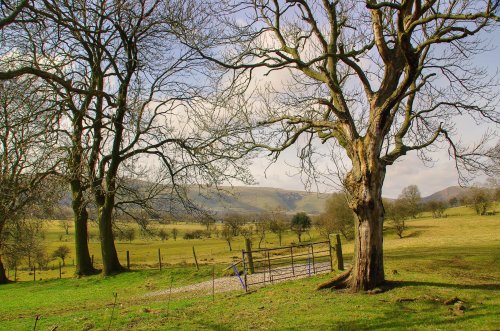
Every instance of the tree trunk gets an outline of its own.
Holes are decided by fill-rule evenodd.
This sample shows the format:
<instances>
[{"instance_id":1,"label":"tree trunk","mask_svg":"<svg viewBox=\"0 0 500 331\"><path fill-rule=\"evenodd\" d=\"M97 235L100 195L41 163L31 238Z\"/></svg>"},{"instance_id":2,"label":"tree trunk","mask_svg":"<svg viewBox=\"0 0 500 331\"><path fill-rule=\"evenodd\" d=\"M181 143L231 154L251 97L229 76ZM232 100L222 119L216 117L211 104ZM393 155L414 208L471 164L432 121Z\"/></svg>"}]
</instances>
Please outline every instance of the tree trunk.
<instances>
[{"instance_id":1,"label":"tree trunk","mask_svg":"<svg viewBox=\"0 0 500 331\"><path fill-rule=\"evenodd\" d=\"M381 198L371 201L358 209L356 225L355 248L353 267L349 282L349 286L351 290L356 292L370 290L384 283L383 246L383 207Z\"/></svg>"},{"instance_id":2,"label":"tree trunk","mask_svg":"<svg viewBox=\"0 0 500 331\"><path fill-rule=\"evenodd\" d=\"M83 126L83 120L86 107L84 106L81 110L73 109L73 120L72 124L73 128L72 145L69 166L71 174L70 184L72 195L72 206L75 229L75 251L76 267L75 274L78 276L84 276L96 274L98 271L93 266L89 251L88 244L89 240L88 235L88 215L84 195L85 190L82 183L82 167L84 150L82 146Z\"/></svg>"},{"instance_id":3,"label":"tree trunk","mask_svg":"<svg viewBox=\"0 0 500 331\"><path fill-rule=\"evenodd\" d=\"M114 198L110 196L106 196L103 205L99 207L98 215L98 219L100 234L101 247L103 266L103 272L105 276L116 274L125 271L126 269L122 267L119 261L114 241L112 226L112 216L114 204Z\"/></svg>"},{"instance_id":4,"label":"tree trunk","mask_svg":"<svg viewBox=\"0 0 500 331\"><path fill-rule=\"evenodd\" d=\"M8 277L7 279L6 271L3 264L2 259L1 249L2 245L2 238L5 222L6 222L5 219L0 219L0 284L5 284L9 282Z\"/></svg>"},{"instance_id":5,"label":"tree trunk","mask_svg":"<svg viewBox=\"0 0 500 331\"><path fill-rule=\"evenodd\" d=\"M10 282L8 278L7 279L6 271L3 264L1 254L0 257L0 284L6 284Z\"/></svg>"},{"instance_id":6,"label":"tree trunk","mask_svg":"<svg viewBox=\"0 0 500 331\"><path fill-rule=\"evenodd\" d=\"M72 196L72 207L74 216L75 232L75 249L76 267L75 274L78 276L83 276L92 275L98 273L98 270L93 267L88 246L88 214L83 199L83 194L81 190L81 184L79 180L74 180L71 182Z\"/></svg>"},{"instance_id":7,"label":"tree trunk","mask_svg":"<svg viewBox=\"0 0 500 331\"><path fill-rule=\"evenodd\" d=\"M319 288L335 287L336 288L348 288L354 292L366 291L371 290L381 285L385 282L383 257L383 231L384 209L382 201L382 187L385 176L385 167L379 164L371 164L370 170L360 171L354 167L347 177L346 184L351 200L350 204L356 215L355 224L355 242L353 262L352 268L346 272L331 280L319 285Z\"/></svg>"}]
</instances>

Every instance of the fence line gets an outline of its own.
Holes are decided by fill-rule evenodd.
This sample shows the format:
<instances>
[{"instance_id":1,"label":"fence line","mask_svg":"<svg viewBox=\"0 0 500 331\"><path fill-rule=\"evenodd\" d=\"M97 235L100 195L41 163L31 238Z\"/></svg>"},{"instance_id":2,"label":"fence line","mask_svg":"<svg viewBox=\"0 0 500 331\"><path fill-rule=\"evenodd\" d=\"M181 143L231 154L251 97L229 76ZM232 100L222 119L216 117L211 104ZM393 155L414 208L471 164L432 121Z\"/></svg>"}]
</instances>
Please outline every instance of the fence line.
<instances>
[{"instance_id":1,"label":"fence line","mask_svg":"<svg viewBox=\"0 0 500 331\"><path fill-rule=\"evenodd\" d=\"M119 252L120 260L128 270L159 270L183 267L191 267L211 265L229 264L228 269L241 264L243 268L241 274L242 278L246 278L246 287L262 283L271 283L289 278L306 276L318 273L333 271L332 256L332 249L337 253L338 269L342 271L340 237L338 241L334 247L330 241L307 243L289 246L258 249L242 250L243 254L240 258L234 256L225 262L218 259L214 262L214 255L210 253L199 254L192 245L192 255L174 256L163 256L163 249L152 250L145 259L143 255L134 255L132 250ZM53 261L41 268L37 264L34 271L33 266L14 266L5 269L8 277L11 281L35 281L53 279L69 278L74 277L75 260L70 260L64 266L58 261ZM102 260L97 256L92 255L93 266L98 269L102 269ZM251 271L249 261L249 250L253 261ZM261 275L260 279L254 275ZM156 254L156 261L153 259Z\"/></svg>"}]
</instances>

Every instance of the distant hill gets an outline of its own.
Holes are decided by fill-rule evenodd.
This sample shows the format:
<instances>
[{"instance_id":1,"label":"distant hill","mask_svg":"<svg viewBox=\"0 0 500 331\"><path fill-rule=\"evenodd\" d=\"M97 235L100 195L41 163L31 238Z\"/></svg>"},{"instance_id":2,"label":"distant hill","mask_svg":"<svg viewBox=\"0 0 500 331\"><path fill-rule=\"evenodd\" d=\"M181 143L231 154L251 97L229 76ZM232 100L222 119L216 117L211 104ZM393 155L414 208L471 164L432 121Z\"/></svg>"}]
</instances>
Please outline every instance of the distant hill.
<instances>
[{"instance_id":1,"label":"distant hill","mask_svg":"<svg viewBox=\"0 0 500 331\"><path fill-rule=\"evenodd\" d=\"M469 188L465 188L458 186L453 186L449 187L422 198L422 202L425 203L432 201L443 201L448 202L450 199L454 198L458 198L458 199L462 196L467 195L470 189Z\"/></svg>"},{"instance_id":2,"label":"distant hill","mask_svg":"<svg viewBox=\"0 0 500 331\"><path fill-rule=\"evenodd\" d=\"M188 193L189 198L196 204L202 207L218 213L238 212L243 213L253 213L273 209L280 208L289 213L294 213L302 211L311 214L318 214L322 212L324 208L325 201L329 196L329 194L316 193L301 191L296 191L264 187L223 187L221 191L215 193L197 189L190 189Z\"/></svg>"},{"instance_id":3,"label":"distant hill","mask_svg":"<svg viewBox=\"0 0 500 331\"><path fill-rule=\"evenodd\" d=\"M290 190L266 187L251 187L235 186L233 187L223 187L218 191L194 187L190 187L187 191L188 196L192 203L204 209L222 214L234 212L241 213L257 213L279 208L289 214L293 214L302 211L313 215L323 213L325 204L330 194ZM464 188L457 186L452 186L422 198L422 202L425 203L432 201L444 201L448 202L451 198L458 198L467 194L470 189ZM69 192L60 202L60 205L65 208L70 212L71 200ZM156 208L160 210L169 210L168 205L167 198L157 203ZM138 187L147 187L147 183L136 183Z\"/></svg>"}]
</instances>

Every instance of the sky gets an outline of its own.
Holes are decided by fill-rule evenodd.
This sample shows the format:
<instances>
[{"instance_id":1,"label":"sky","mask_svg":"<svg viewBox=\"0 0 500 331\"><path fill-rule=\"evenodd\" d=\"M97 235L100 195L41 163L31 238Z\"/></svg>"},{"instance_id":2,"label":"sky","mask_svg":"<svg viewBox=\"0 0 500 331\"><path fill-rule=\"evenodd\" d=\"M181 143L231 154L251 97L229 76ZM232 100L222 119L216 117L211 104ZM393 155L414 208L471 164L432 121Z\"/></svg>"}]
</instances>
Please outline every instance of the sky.
<instances>
[{"instance_id":1,"label":"sky","mask_svg":"<svg viewBox=\"0 0 500 331\"><path fill-rule=\"evenodd\" d=\"M439 150L431 154L434 161L432 165L424 164L417 156L416 152L412 152L401 158L393 165L388 167L383 192L383 197L395 198L399 195L404 187L411 185L417 185L422 195L427 196L450 186L458 185L458 177L454 161L450 159L446 150ZM293 165L298 166L295 148L282 153L276 163L271 164L264 158L255 159L250 169L256 180L257 186L278 188L294 190L305 190L301 179ZM490 34L486 37L492 41L488 44L494 49L487 53L476 56L476 60L478 64L486 66L489 72L494 73L500 70L500 33L497 28L497 33ZM463 142L473 143L478 140L488 127L478 126L472 121L465 119L458 121L457 126L461 133ZM319 192L332 192L337 190L333 187L320 186ZM500 134L498 126L490 126L490 128ZM485 178L478 177L476 181L483 182ZM311 188L312 192L318 190L317 188Z\"/></svg>"}]
</instances>

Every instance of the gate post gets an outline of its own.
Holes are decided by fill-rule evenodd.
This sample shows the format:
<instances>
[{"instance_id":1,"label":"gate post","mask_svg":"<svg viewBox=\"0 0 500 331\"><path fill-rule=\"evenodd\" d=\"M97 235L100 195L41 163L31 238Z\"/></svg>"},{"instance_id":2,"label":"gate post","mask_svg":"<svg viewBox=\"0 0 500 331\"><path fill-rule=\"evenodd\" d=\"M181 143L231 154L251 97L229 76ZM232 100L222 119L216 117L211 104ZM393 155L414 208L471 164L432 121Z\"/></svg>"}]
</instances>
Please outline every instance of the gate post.
<instances>
[{"instance_id":1,"label":"gate post","mask_svg":"<svg viewBox=\"0 0 500 331\"><path fill-rule=\"evenodd\" d=\"M330 266L331 270L329 271L333 272L333 268L332 253L332 246L331 237L329 234L328 238L329 252L330 260L329 258Z\"/></svg>"},{"instance_id":2,"label":"gate post","mask_svg":"<svg viewBox=\"0 0 500 331\"><path fill-rule=\"evenodd\" d=\"M245 238L246 252L248 256L248 262L249 272L250 274L254 274L254 267L252 251L252 247L251 240L247 238Z\"/></svg>"},{"instance_id":3,"label":"gate post","mask_svg":"<svg viewBox=\"0 0 500 331\"><path fill-rule=\"evenodd\" d=\"M338 269L340 270L344 270L344 265L343 261L342 248L340 236L339 234L336 234L336 242L337 240L336 247L336 253L338 265Z\"/></svg>"},{"instance_id":4,"label":"gate post","mask_svg":"<svg viewBox=\"0 0 500 331\"><path fill-rule=\"evenodd\" d=\"M267 252L268 268L269 272L270 282L273 283L272 272L271 265L270 254L268 250Z\"/></svg>"},{"instance_id":5,"label":"gate post","mask_svg":"<svg viewBox=\"0 0 500 331\"><path fill-rule=\"evenodd\" d=\"M313 271L315 275L316 273L315 258L314 248L314 244L311 244L312 259L313 265Z\"/></svg>"},{"instance_id":6,"label":"gate post","mask_svg":"<svg viewBox=\"0 0 500 331\"><path fill-rule=\"evenodd\" d=\"M247 268L245 260L245 252L246 251L242 250L242 262L244 278L244 285L246 293L248 291L247 274ZM233 263L233 267L235 268L236 273L238 273L237 269L236 268ZM241 278L240 279L241 281Z\"/></svg>"}]
</instances>

